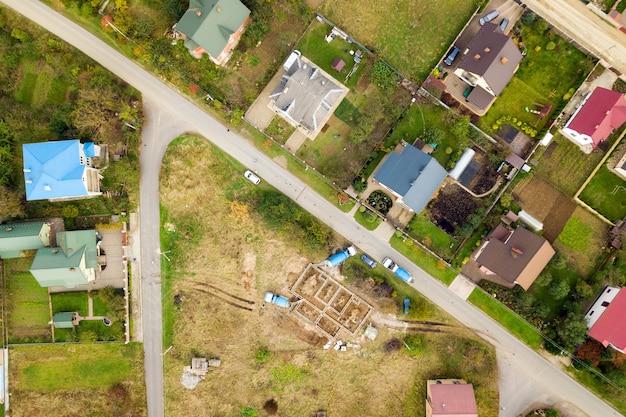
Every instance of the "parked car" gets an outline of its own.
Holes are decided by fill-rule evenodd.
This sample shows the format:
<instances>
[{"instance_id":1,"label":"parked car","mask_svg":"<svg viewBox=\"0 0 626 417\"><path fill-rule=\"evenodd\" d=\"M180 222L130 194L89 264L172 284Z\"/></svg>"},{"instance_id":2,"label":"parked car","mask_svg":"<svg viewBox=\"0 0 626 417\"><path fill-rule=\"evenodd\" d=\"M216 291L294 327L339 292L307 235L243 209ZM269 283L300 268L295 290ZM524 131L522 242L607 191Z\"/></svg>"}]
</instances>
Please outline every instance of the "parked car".
<instances>
[{"instance_id":1,"label":"parked car","mask_svg":"<svg viewBox=\"0 0 626 417\"><path fill-rule=\"evenodd\" d=\"M409 284L414 282L414 280L410 273L404 269L400 267L389 257L385 257L382 262L383 266L391 271L398 277Z\"/></svg>"},{"instance_id":2,"label":"parked car","mask_svg":"<svg viewBox=\"0 0 626 417\"><path fill-rule=\"evenodd\" d=\"M289 70L294 63L298 60L302 53L298 50L293 50L283 65L283 67L285 71L289 71Z\"/></svg>"},{"instance_id":3,"label":"parked car","mask_svg":"<svg viewBox=\"0 0 626 417\"><path fill-rule=\"evenodd\" d=\"M444 61L445 64L449 66L453 63L460 51L460 50L458 47L454 46L447 56Z\"/></svg>"},{"instance_id":4,"label":"parked car","mask_svg":"<svg viewBox=\"0 0 626 417\"><path fill-rule=\"evenodd\" d=\"M361 255L361 260L365 263L371 268L373 269L374 268L377 266L377 263L372 259L366 255L364 254Z\"/></svg>"},{"instance_id":5,"label":"parked car","mask_svg":"<svg viewBox=\"0 0 626 417\"><path fill-rule=\"evenodd\" d=\"M261 181L259 177L249 170L246 170L244 174L244 177L257 186Z\"/></svg>"},{"instance_id":6,"label":"parked car","mask_svg":"<svg viewBox=\"0 0 626 417\"><path fill-rule=\"evenodd\" d=\"M499 16L499 14L498 10L493 10L488 13L481 18L480 17L479 23L481 26L495 19Z\"/></svg>"},{"instance_id":7,"label":"parked car","mask_svg":"<svg viewBox=\"0 0 626 417\"><path fill-rule=\"evenodd\" d=\"M503 18L499 25L500 30L504 33L504 32L507 27L509 23L509 19L505 18Z\"/></svg>"}]
</instances>

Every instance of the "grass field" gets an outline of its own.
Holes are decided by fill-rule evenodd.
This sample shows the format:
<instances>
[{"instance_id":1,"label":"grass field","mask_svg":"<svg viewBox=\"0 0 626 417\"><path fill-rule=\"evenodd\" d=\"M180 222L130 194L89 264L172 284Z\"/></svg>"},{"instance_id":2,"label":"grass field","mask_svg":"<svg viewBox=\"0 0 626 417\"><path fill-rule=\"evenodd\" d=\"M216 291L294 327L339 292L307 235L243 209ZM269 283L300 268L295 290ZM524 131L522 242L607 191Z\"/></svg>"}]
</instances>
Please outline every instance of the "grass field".
<instances>
[{"instance_id":1,"label":"grass field","mask_svg":"<svg viewBox=\"0 0 626 417\"><path fill-rule=\"evenodd\" d=\"M51 336L48 324L50 320L50 314L47 289L40 286L30 272L28 272L32 258L5 259L7 275L7 314L9 341L13 343L39 341L49 341Z\"/></svg>"},{"instance_id":2,"label":"grass field","mask_svg":"<svg viewBox=\"0 0 626 417\"><path fill-rule=\"evenodd\" d=\"M570 263L570 267L574 269L582 276L586 277L590 275L604 258L605 254L604 249L606 245L606 235L609 225L605 223L581 207L577 207L565 227L563 231L554 244L566 257Z\"/></svg>"},{"instance_id":3,"label":"grass field","mask_svg":"<svg viewBox=\"0 0 626 417\"><path fill-rule=\"evenodd\" d=\"M542 343L543 339L536 329L490 295L479 289L475 289L467 300L483 311L521 340L534 349L538 348Z\"/></svg>"},{"instance_id":4,"label":"grass field","mask_svg":"<svg viewBox=\"0 0 626 417\"><path fill-rule=\"evenodd\" d=\"M122 415L129 412L133 415L146 415L143 362L143 348L141 344L132 343L127 345L117 344L98 344L18 347L10 349L11 408L15 416L43 417L52 415L61 417L97 415L104 410L108 410L115 415ZM112 391L114 386L118 386L116 391ZM116 392L118 396L109 393Z\"/></svg>"},{"instance_id":5,"label":"grass field","mask_svg":"<svg viewBox=\"0 0 626 417\"><path fill-rule=\"evenodd\" d=\"M548 180L560 190L567 195L572 196L576 193L603 157L603 153L599 151L595 151L588 155L583 153L580 148L564 137L560 133L556 133L549 147L539 147L537 157L539 162L534 169L543 178Z\"/></svg>"},{"instance_id":6,"label":"grass field","mask_svg":"<svg viewBox=\"0 0 626 417\"><path fill-rule=\"evenodd\" d=\"M59 293L51 294L52 305L54 314L61 312L77 312L83 317L88 315L88 296L86 292L67 292L65 293Z\"/></svg>"},{"instance_id":7,"label":"grass field","mask_svg":"<svg viewBox=\"0 0 626 417\"><path fill-rule=\"evenodd\" d=\"M445 258L450 258L454 249L459 242L451 236L432 223L422 214L413 217L407 228L407 233L414 238L418 240L427 247L441 256Z\"/></svg>"},{"instance_id":8,"label":"grass field","mask_svg":"<svg viewBox=\"0 0 626 417\"><path fill-rule=\"evenodd\" d=\"M362 212L358 209L354 215L355 220L364 227L368 230L374 230L382 223L383 219L373 212L363 206L366 210Z\"/></svg>"},{"instance_id":9,"label":"grass field","mask_svg":"<svg viewBox=\"0 0 626 417\"><path fill-rule=\"evenodd\" d=\"M584 370L578 370L571 365L569 369L574 378L601 398L603 398L617 409L622 415L626 415L626 397L623 389L619 388L600 380L596 375ZM619 374L616 376L624 376Z\"/></svg>"},{"instance_id":10,"label":"grass field","mask_svg":"<svg viewBox=\"0 0 626 417\"><path fill-rule=\"evenodd\" d=\"M618 221L626 216L626 193L624 180L619 177L611 171L605 165L599 169L580 195L579 198L608 219L614 222Z\"/></svg>"},{"instance_id":11,"label":"grass field","mask_svg":"<svg viewBox=\"0 0 626 417\"><path fill-rule=\"evenodd\" d=\"M448 48L474 12L479 2L471 0L450 0L443 2L435 2L424 0L410 1L406 0L398 1L385 0L360 2L358 7L354 7L354 2L349 0L328 0L317 10L324 15L358 41L365 45L398 70L419 84L428 74Z\"/></svg>"},{"instance_id":12,"label":"grass field","mask_svg":"<svg viewBox=\"0 0 626 417\"><path fill-rule=\"evenodd\" d=\"M394 235L390 240L391 246L410 259L417 265L429 274L438 279L449 286L458 274L458 272L446 267L445 266L445 262L440 261L433 256L418 247L409 239L402 237L398 237Z\"/></svg>"}]
</instances>

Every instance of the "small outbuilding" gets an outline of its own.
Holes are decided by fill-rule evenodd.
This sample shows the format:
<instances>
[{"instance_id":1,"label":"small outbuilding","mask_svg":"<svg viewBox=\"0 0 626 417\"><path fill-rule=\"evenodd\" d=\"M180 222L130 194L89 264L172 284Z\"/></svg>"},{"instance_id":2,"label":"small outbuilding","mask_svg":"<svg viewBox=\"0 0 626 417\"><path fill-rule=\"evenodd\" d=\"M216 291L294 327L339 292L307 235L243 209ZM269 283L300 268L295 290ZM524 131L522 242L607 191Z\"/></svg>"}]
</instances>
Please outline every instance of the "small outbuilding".
<instances>
[{"instance_id":1,"label":"small outbuilding","mask_svg":"<svg viewBox=\"0 0 626 417\"><path fill-rule=\"evenodd\" d=\"M73 312L62 312L56 313L53 317L53 324L55 328L65 328L72 329L77 322L77 313Z\"/></svg>"},{"instance_id":2,"label":"small outbuilding","mask_svg":"<svg viewBox=\"0 0 626 417\"><path fill-rule=\"evenodd\" d=\"M336 58L333 62L332 64L332 68L338 72L340 72L345 66L345 62L341 59L340 58Z\"/></svg>"}]
</instances>

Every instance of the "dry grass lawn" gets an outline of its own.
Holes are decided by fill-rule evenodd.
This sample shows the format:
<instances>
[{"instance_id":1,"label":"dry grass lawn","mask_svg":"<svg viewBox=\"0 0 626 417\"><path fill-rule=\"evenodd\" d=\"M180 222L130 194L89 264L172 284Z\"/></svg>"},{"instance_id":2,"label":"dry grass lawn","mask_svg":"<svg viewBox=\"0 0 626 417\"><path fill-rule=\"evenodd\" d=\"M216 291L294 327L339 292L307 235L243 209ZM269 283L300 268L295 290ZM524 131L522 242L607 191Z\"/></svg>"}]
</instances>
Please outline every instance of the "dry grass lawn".
<instances>
[{"instance_id":1,"label":"dry grass lawn","mask_svg":"<svg viewBox=\"0 0 626 417\"><path fill-rule=\"evenodd\" d=\"M405 337L396 331L381 329L377 341L368 343L360 339L361 348L340 352L319 348L319 340L304 322L294 320L291 314L275 306L261 307L264 292L270 290L288 296L288 285L308 262L323 259L327 253L306 253L299 249L302 245L274 232L266 230L253 208L255 199L268 186L264 181L257 187L242 178L242 168L199 139L187 138L170 147L166 155L161 178L162 205L168 214L166 232L174 245L172 251L171 289L165 296L164 303L172 304L176 296L172 350L164 357L166 404L166 415L174 417L203 416L237 417L245 406L259 410L259 416L271 415L261 410L268 400L275 400L279 406L277 415L303 417L325 408L331 415L347 417L370 416L424 415L425 379L437 377L464 377L476 385L480 416L497 416L497 373L494 350L466 330L453 326L447 334L424 333L414 345L416 355L410 356L402 350L387 352L385 345L392 336ZM221 366L210 371L194 390L185 389L180 382L183 369L194 355L221 359ZM386 307L395 309L393 303L385 302ZM259 355L260 349L265 349L269 354Z\"/></svg>"}]
</instances>

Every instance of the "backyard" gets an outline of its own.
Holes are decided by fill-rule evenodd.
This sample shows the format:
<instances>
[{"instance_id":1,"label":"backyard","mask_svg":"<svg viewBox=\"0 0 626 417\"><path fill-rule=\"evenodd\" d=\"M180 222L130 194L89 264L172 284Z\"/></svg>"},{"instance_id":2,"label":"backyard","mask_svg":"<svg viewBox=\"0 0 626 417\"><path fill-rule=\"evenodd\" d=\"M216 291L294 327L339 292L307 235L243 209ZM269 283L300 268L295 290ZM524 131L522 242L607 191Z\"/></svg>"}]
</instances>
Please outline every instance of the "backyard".
<instances>
[{"instance_id":1,"label":"backyard","mask_svg":"<svg viewBox=\"0 0 626 417\"><path fill-rule=\"evenodd\" d=\"M624 180L611 171L604 165L597 171L592 179L586 186L580 195L579 198L597 211L609 220L615 223L626 217L626 190L624 184Z\"/></svg>"},{"instance_id":2,"label":"backyard","mask_svg":"<svg viewBox=\"0 0 626 417\"><path fill-rule=\"evenodd\" d=\"M360 2L358 8L354 8L354 2L349 0L327 0L317 10L349 34L417 84L424 80L445 52L477 8L479 1L451 0L444 2L435 2L423 0L415 1L402 0L398 2L389 0Z\"/></svg>"},{"instance_id":3,"label":"backyard","mask_svg":"<svg viewBox=\"0 0 626 417\"><path fill-rule=\"evenodd\" d=\"M559 36L543 19L537 18L531 25L525 25L521 20L510 33L516 44L523 43L526 53L516 74L486 115L482 117L478 125L487 132L492 132L495 121L504 116L511 116L534 127L537 131L541 131L550 118L550 114L541 119L527 110L538 110L542 105L552 104L552 112L556 113L571 96L594 66L595 62Z\"/></svg>"},{"instance_id":4,"label":"backyard","mask_svg":"<svg viewBox=\"0 0 626 417\"><path fill-rule=\"evenodd\" d=\"M147 416L143 363L143 345L135 343L127 344L95 344L73 345L22 346L10 348L11 415L17 417L46 417L52 415L56 417L93 416L99 415L105 410L113 415Z\"/></svg>"}]
</instances>

